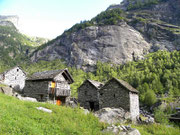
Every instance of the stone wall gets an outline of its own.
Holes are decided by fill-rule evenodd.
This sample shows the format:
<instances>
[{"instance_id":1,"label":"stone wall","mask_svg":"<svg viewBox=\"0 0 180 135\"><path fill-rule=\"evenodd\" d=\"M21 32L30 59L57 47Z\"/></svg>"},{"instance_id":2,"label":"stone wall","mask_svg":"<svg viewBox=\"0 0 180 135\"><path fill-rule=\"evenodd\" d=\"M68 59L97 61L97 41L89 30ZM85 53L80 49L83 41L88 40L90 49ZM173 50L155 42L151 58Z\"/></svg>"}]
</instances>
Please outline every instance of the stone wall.
<instances>
[{"instance_id":1,"label":"stone wall","mask_svg":"<svg viewBox=\"0 0 180 135\"><path fill-rule=\"evenodd\" d=\"M90 109L88 110L92 109L90 107L90 102L94 102L94 108L95 112L97 110L99 110L99 96L98 89L91 84L90 82L86 81L85 83L81 85L78 89L78 102L81 104L79 105L85 108L86 109Z\"/></svg>"},{"instance_id":2,"label":"stone wall","mask_svg":"<svg viewBox=\"0 0 180 135\"><path fill-rule=\"evenodd\" d=\"M131 117L133 121L137 121L136 120L139 115L139 98L138 94L135 93L131 93L130 91L130 109Z\"/></svg>"},{"instance_id":3,"label":"stone wall","mask_svg":"<svg viewBox=\"0 0 180 135\"><path fill-rule=\"evenodd\" d=\"M113 80L114 81L110 81L103 86L100 91L99 102L100 106L100 110L101 108L110 107L118 108L120 107L127 111L130 111L130 102L129 91L127 90L118 83L117 81Z\"/></svg>"},{"instance_id":4,"label":"stone wall","mask_svg":"<svg viewBox=\"0 0 180 135\"><path fill-rule=\"evenodd\" d=\"M10 70L6 73L5 72L3 83L9 86L10 86L16 90L22 90L24 88L25 84L26 75L25 74L19 67L16 67Z\"/></svg>"},{"instance_id":5,"label":"stone wall","mask_svg":"<svg viewBox=\"0 0 180 135\"><path fill-rule=\"evenodd\" d=\"M58 74L54 79L55 81L62 82L66 82L66 81L62 74Z\"/></svg>"},{"instance_id":6,"label":"stone wall","mask_svg":"<svg viewBox=\"0 0 180 135\"><path fill-rule=\"evenodd\" d=\"M48 88L49 82L47 81L26 81L26 84L23 90L24 96L35 98L39 101L47 101L48 99L48 90L49 86Z\"/></svg>"}]
</instances>

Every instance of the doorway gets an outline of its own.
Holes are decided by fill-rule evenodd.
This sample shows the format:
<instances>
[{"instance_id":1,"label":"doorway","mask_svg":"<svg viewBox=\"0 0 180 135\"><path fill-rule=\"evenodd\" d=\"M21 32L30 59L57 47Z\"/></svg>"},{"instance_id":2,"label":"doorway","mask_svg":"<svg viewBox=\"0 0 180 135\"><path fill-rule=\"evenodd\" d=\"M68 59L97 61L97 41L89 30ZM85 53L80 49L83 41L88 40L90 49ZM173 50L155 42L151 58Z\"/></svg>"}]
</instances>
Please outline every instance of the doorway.
<instances>
[{"instance_id":1,"label":"doorway","mask_svg":"<svg viewBox=\"0 0 180 135\"><path fill-rule=\"evenodd\" d=\"M56 97L56 104L59 106L64 105L66 101L66 97L58 96L60 97Z\"/></svg>"},{"instance_id":2,"label":"doorway","mask_svg":"<svg viewBox=\"0 0 180 135\"><path fill-rule=\"evenodd\" d=\"M89 101L91 102L89 102L90 108L92 110L94 110L94 102Z\"/></svg>"}]
</instances>

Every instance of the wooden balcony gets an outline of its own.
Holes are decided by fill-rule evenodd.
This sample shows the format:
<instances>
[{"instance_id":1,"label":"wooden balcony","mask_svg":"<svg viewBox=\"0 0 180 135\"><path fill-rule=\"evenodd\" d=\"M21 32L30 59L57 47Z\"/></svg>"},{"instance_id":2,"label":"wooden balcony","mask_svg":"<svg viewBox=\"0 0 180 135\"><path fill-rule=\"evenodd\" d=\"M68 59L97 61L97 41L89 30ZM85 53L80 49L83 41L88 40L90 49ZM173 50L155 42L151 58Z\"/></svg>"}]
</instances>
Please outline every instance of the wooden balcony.
<instances>
[{"instance_id":1,"label":"wooden balcony","mask_svg":"<svg viewBox=\"0 0 180 135\"><path fill-rule=\"evenodd\" d=\"M56 88L56 96L70 96L71 94L71 90L67 89L69 90L67 90Z\"/></svg>"}]
</instances>

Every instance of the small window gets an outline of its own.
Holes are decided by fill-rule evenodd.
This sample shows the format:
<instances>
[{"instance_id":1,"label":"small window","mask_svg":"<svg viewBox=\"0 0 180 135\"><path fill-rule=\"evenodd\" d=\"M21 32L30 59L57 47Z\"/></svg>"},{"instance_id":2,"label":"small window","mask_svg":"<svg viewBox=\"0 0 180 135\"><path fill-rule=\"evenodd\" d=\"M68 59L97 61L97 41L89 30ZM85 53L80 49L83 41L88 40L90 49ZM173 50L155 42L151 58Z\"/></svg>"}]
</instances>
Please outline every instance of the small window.
<instances>
[{"instance_id":1,"label":"small window","mask_svg":"<svg viewBox=\"0 0 180 135\"><path fill-rule=\"evenodd\" d=\"M87 91L85 91L85 95L87 95Z\"/></svg>"},{"instance_id":2,"label":"small window","mask_svg":"<svg viewBox=\"0 0 180 135\"><path fill-rule=\"evenodd\" d=\"M100 93L101 97L103 94L104 93Z\"/></svg>"},{"instance_id":3,"label":"small window","mask_svg":"<svg viewBox=\"0 0 180 135\"><path fill-rule=\"evenodd\" d=\"M17 79L15 76L15 81Z\"/></svg>"},{"instance_id":4,"label":"small window","mask_svg":"<svg viewBox=\"0 0 180 135\"><path fill-rule=\"evenodd\" d=\"M116 97L115 93L114 96L113 94L114 98Z\"/></svg>"},{"instance_id":5,"label":"small window","mask_svg":"<svg viewBox=\"0 0 180 135\"><path fill-rule=\"evenodd\" d=\"M20 69L17 69L17 73L19 70Z\"/></svg>"}]
</instances>

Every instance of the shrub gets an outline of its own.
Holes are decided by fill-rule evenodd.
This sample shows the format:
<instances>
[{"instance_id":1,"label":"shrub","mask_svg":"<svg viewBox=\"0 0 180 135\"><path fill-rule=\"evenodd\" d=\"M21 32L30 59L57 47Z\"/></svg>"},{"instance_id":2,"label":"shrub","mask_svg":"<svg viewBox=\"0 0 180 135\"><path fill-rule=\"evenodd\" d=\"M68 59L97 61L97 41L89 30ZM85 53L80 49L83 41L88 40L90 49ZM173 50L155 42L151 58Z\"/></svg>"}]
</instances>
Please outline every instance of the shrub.
<instances>
[{"instance_id":1,"label":"shrub","mask_svg":"<svg viewBox=\"0 0 180 135\"><path fill-rule=\"evenodd\" d=\"M151 106L157 101L156 96L153 90L149 90L145 95L144 103L149 106Z\"/></svg>"},{"instance_id":2,"label":"shrub","mask_svg":"<svg viewBox=\"0 0 180 135\"><path fill-rule=\"evenodd\" d=\"M163 124L168 124L169 121L166 115L162 110L158 109L157 108L154 112L155 121L159 123L163 123L161 124L165 123Z\"/></svg>"}]
</instances>

